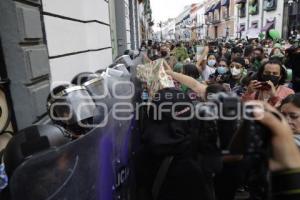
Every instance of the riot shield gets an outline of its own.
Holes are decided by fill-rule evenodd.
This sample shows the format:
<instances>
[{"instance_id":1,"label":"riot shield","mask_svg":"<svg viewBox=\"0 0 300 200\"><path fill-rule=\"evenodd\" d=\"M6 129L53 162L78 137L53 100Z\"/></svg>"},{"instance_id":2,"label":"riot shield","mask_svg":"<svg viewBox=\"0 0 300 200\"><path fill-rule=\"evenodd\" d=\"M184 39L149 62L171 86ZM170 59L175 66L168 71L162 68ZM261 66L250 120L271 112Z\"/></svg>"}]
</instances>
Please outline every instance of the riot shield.
<instances>
[{"instance_id":1,"label":"riot shield","mask_svg":"<svg viewBox=\"0 0 300 200\"><path fill-rule=\"evenodd\" d=\"M71 200L97 200L130 199L130 190L129 177L131 173L130 162L130 151L131 132L134 128L134 120L123 121L113 119L112 111L108 118L107 126L101 128L97 128L81 138L60 148L50 150L34 156L17 168L10 181L10 192L12 196L12 200L56 200L60 199Z\"/></svg>"},{"instance_id":2,"label":"riot shield","mask_svg":"<svg viewBox=\"0 0 300 200\"><path fill-rule=\"evenodd\" d=\"M116 108L113 107L106 118L101 124L105 126L95 128L85 135L59 148L51 149L33 156L27 160L15 170L10 180L9 187L12 200L58 200L62 199L67 200L108 200L119 199L126 200L132 199L131 186L133 185L131 176L133 171L131 161L132 155L131 147L134 135L135 125L135 120L133 112L123 113L120 114L120 119L115 116ZM113 100L115 102L132 104L132 99L121 98ZM127 95L129 91L124 90L117 88L118 95L123 94Z\"/></svg>"}]
</instances>

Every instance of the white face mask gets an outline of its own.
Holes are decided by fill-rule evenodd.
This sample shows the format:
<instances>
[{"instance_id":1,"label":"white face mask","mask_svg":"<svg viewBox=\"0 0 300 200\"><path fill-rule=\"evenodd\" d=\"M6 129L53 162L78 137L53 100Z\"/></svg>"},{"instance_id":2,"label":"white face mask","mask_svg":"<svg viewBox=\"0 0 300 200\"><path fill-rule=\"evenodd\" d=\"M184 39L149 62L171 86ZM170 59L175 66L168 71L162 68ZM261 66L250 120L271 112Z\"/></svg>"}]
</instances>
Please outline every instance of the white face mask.
<instances>
[{"instance_id":1,"label":"white face mask","mask_svg":"<svg viewBox=\"0 0 300 200\"><path fill-rule=\"evenodd\" d=\"M215 66L216 62L216 60L208 60L208 64L207 62L208 66L213 67Z\"/></svg>"},{"instance_id":2,"label":"white face mask","mask_svg":"<svg viewBox=\"0 0 300 200\"><path fill-rule=\"evenodd\" d=\"M231 73L233 76L237 76L241 74L242 70L240 69L238 69L235 67L231 69Z\"/></svg>"}]
</instances>

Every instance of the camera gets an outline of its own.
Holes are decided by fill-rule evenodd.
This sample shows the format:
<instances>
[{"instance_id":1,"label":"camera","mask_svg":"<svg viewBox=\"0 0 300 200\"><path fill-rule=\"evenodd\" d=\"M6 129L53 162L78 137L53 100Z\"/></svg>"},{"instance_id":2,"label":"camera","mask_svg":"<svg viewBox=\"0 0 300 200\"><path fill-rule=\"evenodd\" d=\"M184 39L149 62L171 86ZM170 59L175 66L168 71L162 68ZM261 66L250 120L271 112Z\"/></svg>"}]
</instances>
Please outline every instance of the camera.
<instances>
[{"instance_id":1,"label":"camera","mask_svg":"<svg viewBox=\"0 0 300 200\"><path fill-rule=\"evenodd\" d=\"M260 84L262 84L260 88L260 90L262 90L267 91L271 89L271 87L267 82L263 82Z\"/></svg>"},{"instance_id":2,"label":"camera","mask_svg":"<svg viewBox=\"0 0 300 200\"><path fill-rule=\"evenodd\" d=\"M206 129L200 128L201 132L211 132L202 134L207 135L213 135L217 136L218 146L222 153L223 154L229 154L252 155L266 157L268 153L270 131L265 127L254 119L254 115L253 113L255 109L264 109L259 107L259 105L255 105L248 103L242 103L237 95L221 92L223 93L209 94L208 97L208 101L207 105L201 105L200 114L203 118L202 122ZM213 126L210 128L206 127Z\"/></svg>"}]
</instances>

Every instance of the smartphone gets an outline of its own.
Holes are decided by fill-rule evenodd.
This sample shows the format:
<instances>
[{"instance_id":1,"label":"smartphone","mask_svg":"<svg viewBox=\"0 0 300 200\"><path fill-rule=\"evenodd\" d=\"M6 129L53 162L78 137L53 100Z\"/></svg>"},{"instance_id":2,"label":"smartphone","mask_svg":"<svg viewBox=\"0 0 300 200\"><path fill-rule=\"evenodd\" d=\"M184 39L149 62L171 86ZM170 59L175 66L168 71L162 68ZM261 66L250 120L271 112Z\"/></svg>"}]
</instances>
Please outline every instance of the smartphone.
<instances>
[{"instance_id":1,"label":"smartphone","mask_svg":"<svg viewBox=\"0 0 300 200\"><path fill-rule=\"evenodd\" d=\"M266 82L261 82L261 87L258 89L266 91L271 89L271 86Z\"/></svg>"}]
</instances>

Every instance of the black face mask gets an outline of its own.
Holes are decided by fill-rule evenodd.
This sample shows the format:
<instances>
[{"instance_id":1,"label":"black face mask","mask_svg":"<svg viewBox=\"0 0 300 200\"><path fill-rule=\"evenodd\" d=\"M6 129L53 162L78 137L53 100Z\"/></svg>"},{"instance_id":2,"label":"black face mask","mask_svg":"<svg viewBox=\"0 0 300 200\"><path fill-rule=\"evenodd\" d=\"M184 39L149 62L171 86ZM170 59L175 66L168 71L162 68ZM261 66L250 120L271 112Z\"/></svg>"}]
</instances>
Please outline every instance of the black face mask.
<instances>
[{"instance_id":1,"label":"black face mask","mask_svg":"<svg viewBox=\"0 0 300 200\"><path fill-rule=\"evenodd\" d=\"M273 86L277 86L279 84L280 78L280 77L272 75L262 75L262 81L270 81L275 85Z\"/></svg>"},{"instance_id":2,"label":"black face mask","mask_svg":"<svg viewBox=\"0 0 300 200\"><path fill-rule=\"evenodd\" d=\"M162 57L167 57L168 53L167 51L162 51L160 52L161 56Z\"/></svg>"}]
</instances>

